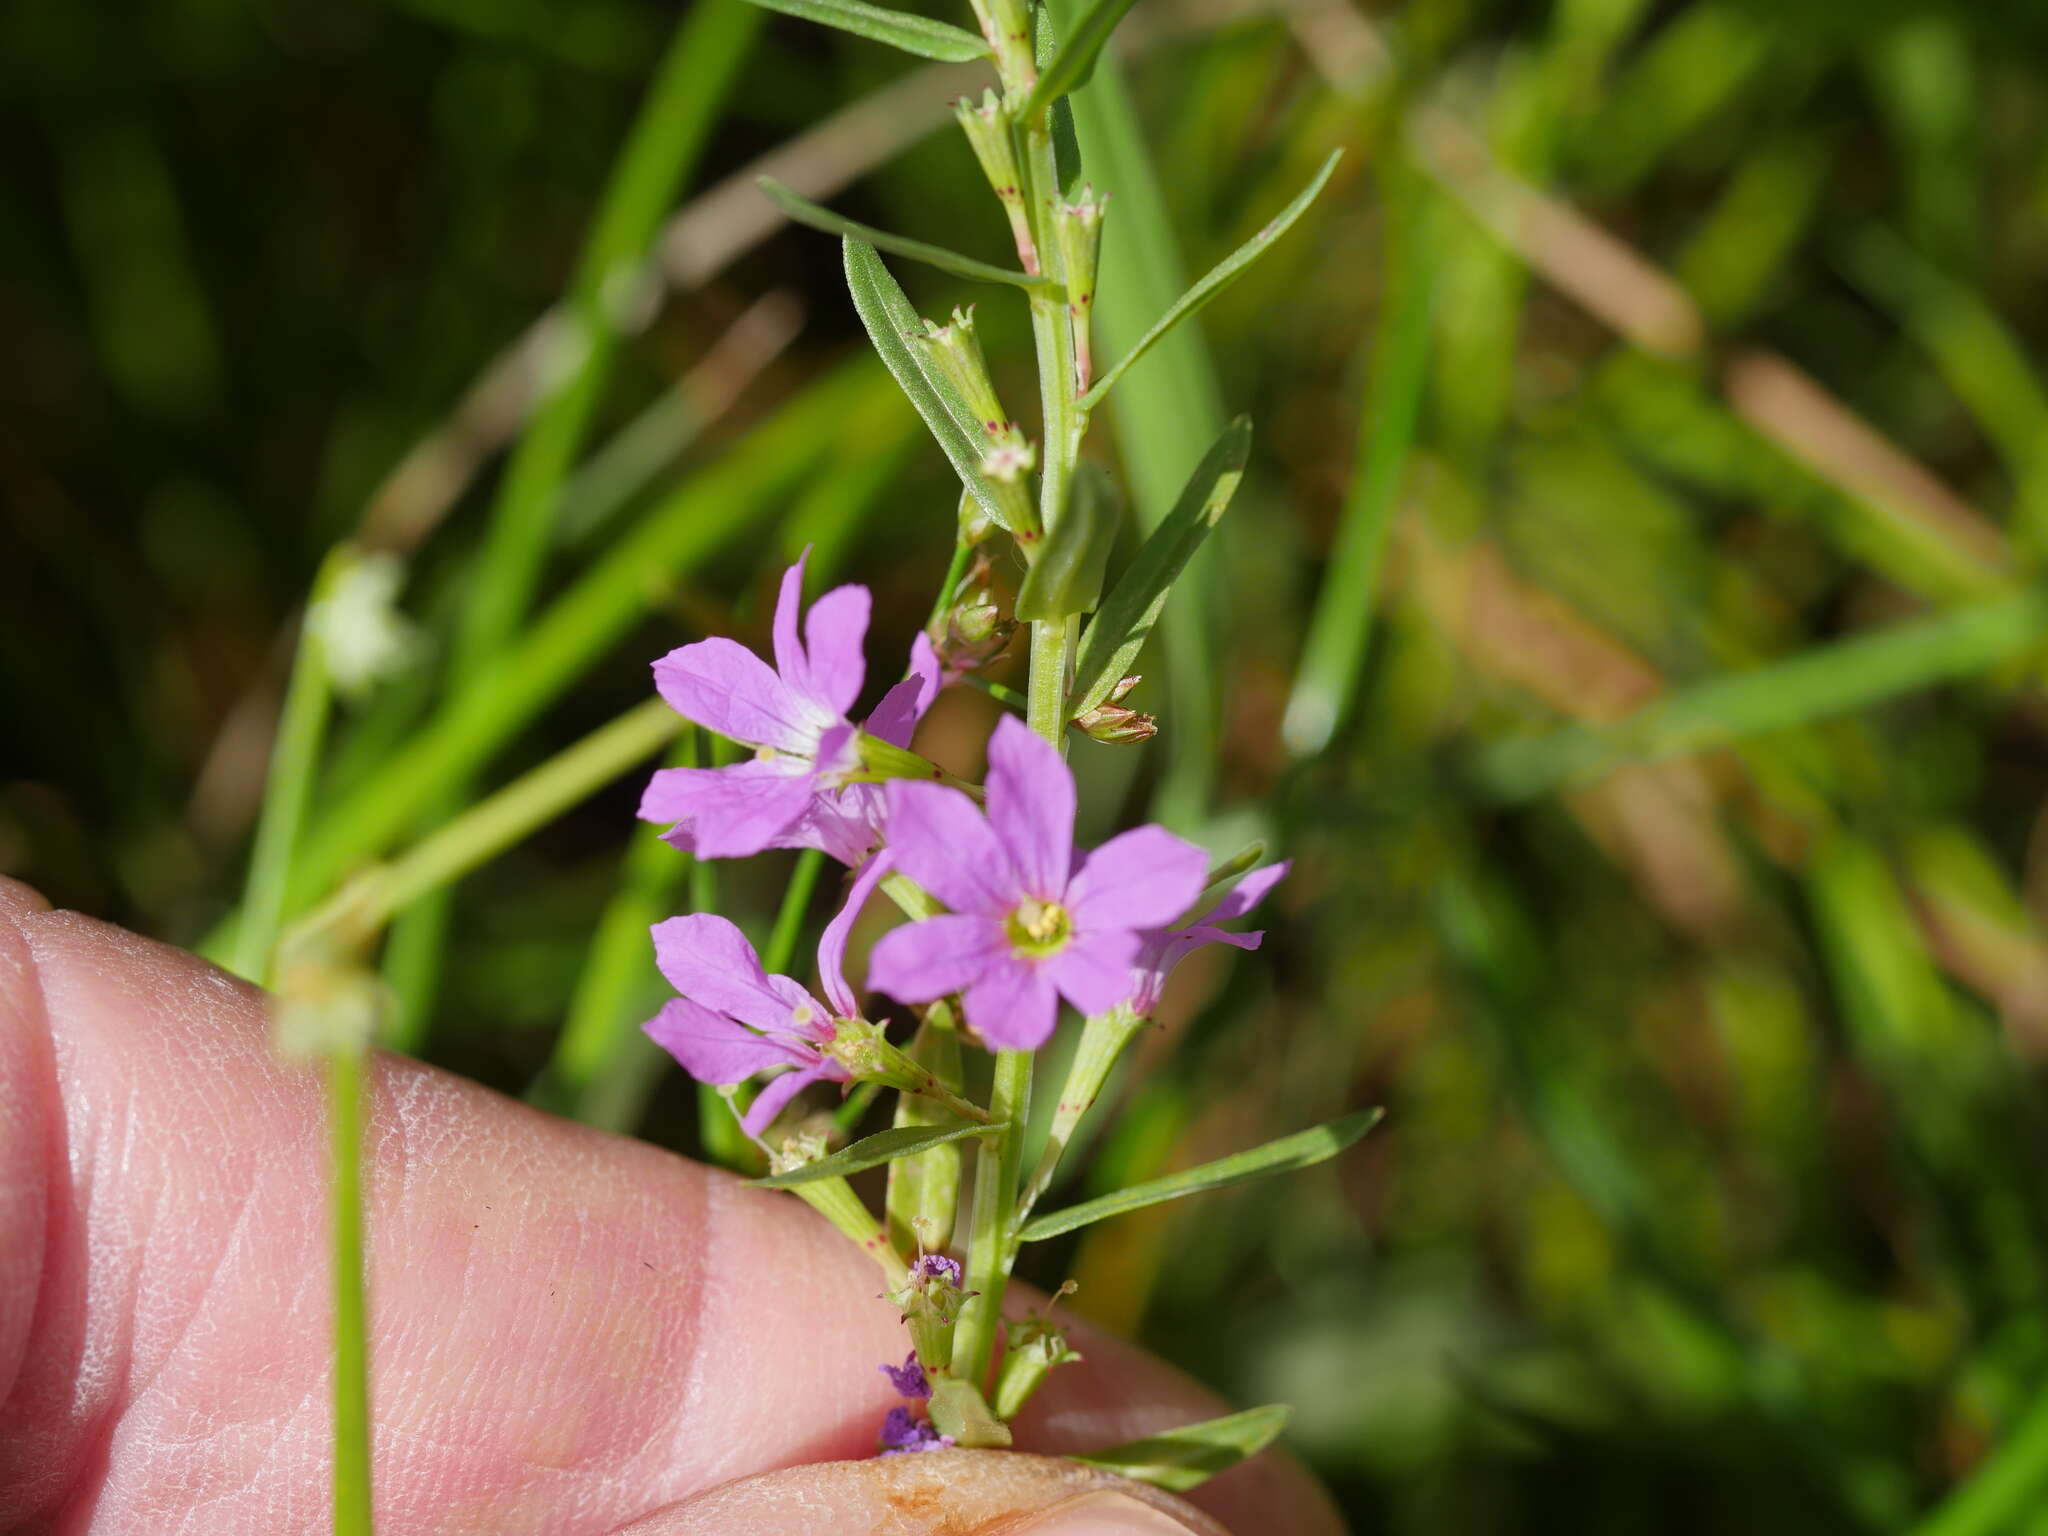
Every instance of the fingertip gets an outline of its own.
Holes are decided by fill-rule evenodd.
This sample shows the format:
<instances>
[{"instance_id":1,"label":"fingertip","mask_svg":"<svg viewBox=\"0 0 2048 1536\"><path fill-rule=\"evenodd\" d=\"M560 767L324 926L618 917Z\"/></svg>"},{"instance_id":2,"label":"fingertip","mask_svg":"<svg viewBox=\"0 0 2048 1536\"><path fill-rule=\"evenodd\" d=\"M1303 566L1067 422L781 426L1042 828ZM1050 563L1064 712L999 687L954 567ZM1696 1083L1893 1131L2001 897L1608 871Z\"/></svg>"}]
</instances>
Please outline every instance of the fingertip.
<instances>
[{"instance_id":1,"label":"fingertip","mask_svg":"<svg viewBox=\"0 0 2048 1536\"><path fill-rule=\"evenodd\" d=\"M636 1521L613 1536L811 1536L827 1530L846 1536L1137 1536L1229 1536L1224 1527L1194 1508L1162 1492L1061 1459L1010 1452L951 1450L803 1466L739 1480Z\"/></svg>"},{"instance_id":2,"label":"fingertip","mask_svg":"<svg viewBox=\"0 0 2048 1536\"><path fill-rule=\"evenodd\" d=\"M0 917L12 920L27 914L49 910L50 903L35 889L25 882L0 874Z\"/></svg>"}]
</instances>

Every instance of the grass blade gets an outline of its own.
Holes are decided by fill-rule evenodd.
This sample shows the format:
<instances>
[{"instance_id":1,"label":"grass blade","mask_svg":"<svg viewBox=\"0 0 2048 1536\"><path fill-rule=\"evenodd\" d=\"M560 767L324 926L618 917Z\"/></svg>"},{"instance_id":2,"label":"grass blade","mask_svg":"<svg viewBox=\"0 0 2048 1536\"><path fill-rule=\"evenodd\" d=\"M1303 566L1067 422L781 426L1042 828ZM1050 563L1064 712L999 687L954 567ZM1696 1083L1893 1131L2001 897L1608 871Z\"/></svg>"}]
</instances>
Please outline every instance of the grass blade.
<instances>
[{"instance_id":1,"label":"grass blade","mask_svg":"<svg viewBox=\"0 0 2048 1536\"><path fill-rule=\"evenodd\" d=\"M1249 456L1252 434L1249 418L1239 417L1211 447L1186 484L1172 512L1150 536L1109 595L1082 638L1068 714L1081 714L1101 703L1132 664L1156 625L1173 584L1229 505Z\"/></svg>"},{"instance_id":2,"label":"grass blade","mask_svg":"<svg viewBox=\"0 0 2048 1536\"><path fill-rule=\"evenodd\" d=\"M1285 1404L1272 1404L1192 1425L1184 1426L1106 1450L1073 1456L1069 1459L1175 1492L1185 1492L1263 1450L1281 1433L1292 1412Z\"/></svg>"},{"instance_id":3,"label":"grass blade","mask_svg":"<svg viewBox=\"0 0 2048 1536\"><path fill-rule=\"evenodd\" d=\"M1101 52L1136 0L1096 0L1073 28L1068 42L1059 50L1051 64L1041 70L1039 78L1019 116L1028 120L1038 109L1088 83Z\"/></svg>"},{"instance_id":4,"label":"grass blade","mask_svg":"<svg viewBox=\"0 0 2048 1536\"><path fill-rule=\"evenodd\" d=\"M873 1134L827 1157L791 1171L750 1181L754 1185L765 1188L787 1188L828 1178L844 1177L972 1136L983 1135L1004 1128L1000 1125L954 1121L935 1126L896 1127Z\"/></svg>"},{"instance_id":5,"label":"grass blade","mask_svg":"<svg viewBox=\"0 0 2048 1536\"><path fill-rule=\"evenodd\" d=\"M1654 759L1698 751L1840 715L1941 682L1971 676L2048 641L2048 592L2036 590L1956 609L1873 633L1822 645L1752 671L1715 678L1675 694L1609 729L1574 727L1547 735L1498 743L1480 758L1480 778L1504 798L1527 798L1598 773L1622 758Z\"/></svg>"},{"instance_id":6,"label":"grass blade","mask_svg":"<svg viewBox=\"0 0 2048 1536\"><path fill-rule=\"evenodd\" d=\"M965 488L987 515L1006 530L1011 526L995 493L981 473L980 426L952 386L925 367L907 338L917 330L920 319L870 243L848 236L843 243L845 270L854 306L878 354L948 457Z\"/></svg>"},{"instance_id":7,"label":"grass blade","mask_svg":"<svg viewBox=\"0 0 2048 1536\"><path fill-rule=\"evenodd\" d=\"M876 229L846 218L804 198L772 178L763 176L756 180L764 193L795 222L906 257L970 279L1028 288L1043 287L1049 280L976 260L935 245Z\"/></svg>"},{"instance_id":8,"label":"grass blade","mask_svg":"<svg viewBox=\"0 0 2048 1536\"><path fill-rule=\"evenodd\" d=\"M1264 228L1190 287L1133 347L1089 391L1080 401L1084 409L1094 407L1132 365L1180 322L1200 310L1295 223L1328 182L1342 151L1332 151L1308 186Z\"/></svg>"},{"instance_id":9,"label":"grass blade","mask_svg":"<svg viewBox=\"0 0 2048 1536\"><path fill-rule=\"evenodd\" d=\"M942 62L966 62L989 55L990 49L982 38L963 29L930 19L864 3L860 0L752 0L764 8L841 30L925 58Z\"/></svg>"},{"instance_id":10,"label":"grass blade","mask_svg":"<svg viewBox=\"0 0 2048 1536\"><path fill-rule=\"evenodd\" d=\"M1063 1210L1046 1213L1026 1222L1018 1237L1024 1242L1044 1240L1116 1215L1190 1195L1224 1188L1269 1175L1306 1168L1329 1159L1359 1140L1383 1118L1384 1110L1374 1107L1200 1166L1123 1189Z\"/></svg>"},{"instance_id":11,"label":"grass blade","mask_svg":"<svg viewBox=\"0 0 2048 1536\"><path fill-rule=\"evenodd\" d=\"M304 844L286 911L301 911L349 866L388 847L424 809L479 769L609 646L664 600L673 583L754 520L810 468L832 425L854 410L873 379L865 368L828 377L660 505L539 617L473 687L463 691L381 769L332 808Z\"/></svg>"},{"instance_id":12,"label":"grass blade","mask_svg":"<svg viewBox=\"0 0 2048 1536\"><path fill-rule=\"evenodd\" d=\"M1360 456L1285 711L1282 732L1287 747L1298 756L1320 751L1336 731L1356 690L1368 651L1378 601L1381 566L1398 494L1414 441L1429 364L1436 267L1430 234L1432 215L1423 193L1411 186L1401 211L1403 227L1393 237L1387 288L1394 311L1378 344L1363 414Z\"/></svg>"}]
</instances>

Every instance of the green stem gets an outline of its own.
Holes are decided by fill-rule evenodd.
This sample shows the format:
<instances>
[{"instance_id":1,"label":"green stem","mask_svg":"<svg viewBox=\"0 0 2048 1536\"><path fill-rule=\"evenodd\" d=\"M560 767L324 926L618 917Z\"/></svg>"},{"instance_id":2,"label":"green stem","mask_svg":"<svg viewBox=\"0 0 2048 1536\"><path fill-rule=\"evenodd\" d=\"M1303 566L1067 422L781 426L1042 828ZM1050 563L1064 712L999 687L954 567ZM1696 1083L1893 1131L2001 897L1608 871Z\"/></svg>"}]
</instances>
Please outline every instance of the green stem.
<instances>
[{"instance_id":1,"label":"green stem","mask_svg":"<svg viewBox=\"0 0 2048 1536\"><path fill-rule=\"evenodd\" d=\"M936 642L943 638L942 624L954 600L954 595L973 556L974 546L961 539L956 543L949 565L937 592L925 626L928 635ZM971 500L963 493L963 505Z\"/></svg>"},{"instance_id":2,"label":"green stem","mask_svg":"<svg viewBox=\"0 0 2048 1536\"><path fill-rule=\"evenodd\" d=\"M867 1208L844 1178L825 1178L791 1186L795 1192L879 1264L891 1289L903 1287L909 1271L906 1262L890 1243L879 1221Z\"/></svg>"},{"instance_id":3,"label":"green stem","mask_svg":"<svg viewBox=\"0 0 2048 1536\"><path fill-rule=\"evenodd\" d=\"M422 841L394 863L359 876L304 923L309 930L346 920L366 937L412 901L473 870L639 762L655 754L680 729L680 721L662 700L652 699L632 709L485 800Z\"/></svg>"},{"instance_id":4,"label":"green stem","mask_svg":"<svg viewBox=\"0 0 2048 1536\"><path fill-rule=\"evenodd\" d=\"M1126 1009L1120 1008L1087 1020L1060 1094L1041 1159L1017 1203L1011 1227L1012 1242L1035 1205L1049 1187L1082 1116L1093 1106L1118 1058L1144 1022Z\"/></svg>"},{"instance_id":5,"label":"green stem","mask_svg":"<svg viewBox=\"0 0 2048 1536\"><path fill-rule=\"evenodd\" d=\"M1064 734L1070 626L1065 620L1036 622L1031 625L1029 676L1026 703L1027 721L1031 729L1064 750Z\"/></svg>"},{"instance_id":6,"label":"green stem","mask_svg":"<svg viewBox=\"0 0 2048 1536\"><path fill-rule=\"evenodd\" d=\"M822 869L825 854L815 849L807 849L799 855L774 923L763 957L764 968L771 974L785 974L791 962L801 933L803 921Z\"/></svg>"},{"instance_id":7,"label":"green stem","mask_svg":"<svg viewBox=\"0 0 2048 1536\"><path fill-rule=\"evenodd\" d=\"M334 1368L333 1527L336 1536L369 1536L373 1529L362 1183L363 1055L352 1051L337 1051L327 1059L327 1081L331 1143L331 1216Z\"/></svg>"},{"instance_id":8,"label":"green stem","mask_svg":"<svg viewBox=\"0 0 2048 1536\"><path fill-rule=\"evenodd\" d=\"M315 630L315 614L356 557L351 545L339 545L324 559L310 592L273 749L230 968L260 986L271 984L278 936L282 928L291 866L311 798L333 691L322 644Z\"/></svg>"},{"instance_id":9,"label":"green stem","mask_svg":"<svg viewBox=\"0 0 2048 1536\"><path fill-rule=\"evenodd\" d=\"M996 1058L989 1110L991 1118L1008 1129L983 1139L978 1153L966 1283L971 1295L962 1306L954 1341L954 1373L978 1388L984 1383L992 1358L1005 1289L1017 1248L1009 1235L1014 1219L1022 1156L1022 1127L1028 1118L1033 1056L1029 1051L999 1051Z\"/></svg>"}]
</instances>

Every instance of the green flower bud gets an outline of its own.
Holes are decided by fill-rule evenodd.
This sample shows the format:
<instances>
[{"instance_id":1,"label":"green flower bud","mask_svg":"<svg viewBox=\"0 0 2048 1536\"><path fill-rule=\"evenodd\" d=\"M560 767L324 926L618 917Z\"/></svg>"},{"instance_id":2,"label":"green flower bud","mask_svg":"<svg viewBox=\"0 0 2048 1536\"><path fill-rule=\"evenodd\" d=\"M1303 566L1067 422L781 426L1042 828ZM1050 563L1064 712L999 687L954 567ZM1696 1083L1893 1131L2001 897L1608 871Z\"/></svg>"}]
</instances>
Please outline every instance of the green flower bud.
<instances>
[{"instance_id":1,"label":"green flower bud","mask_svg":"<svg viewBox=\"0 0 2048 1536\"><path fill-rule=\"evenodd\" d=\"M1092 379L1091 317L1096 283L1103 217L1108 196L1097 197L1091 185L1084 185L1079 198L1072 202L1053 201L1053 223L1060 256L1073 340L1077 390L1086 393Z\"/></svg>"},{"instance_id":2,"label":"green flower bud","mask_svg":"<svg viewBox=\"0 0 2048 1536\"><path fill-rule=\"evenodd\" d=\"M1035 276L1041 272L1039 256L1028 217L1014 139L1013 119L1005 103L991 90L985 92L979 104L966 96L954 101L954 111L991 186L1009 219L1020 261L1026 273ZM997 45L990 18L984 14L983 25L993 47Z\"/></svg>"}]
</instances>

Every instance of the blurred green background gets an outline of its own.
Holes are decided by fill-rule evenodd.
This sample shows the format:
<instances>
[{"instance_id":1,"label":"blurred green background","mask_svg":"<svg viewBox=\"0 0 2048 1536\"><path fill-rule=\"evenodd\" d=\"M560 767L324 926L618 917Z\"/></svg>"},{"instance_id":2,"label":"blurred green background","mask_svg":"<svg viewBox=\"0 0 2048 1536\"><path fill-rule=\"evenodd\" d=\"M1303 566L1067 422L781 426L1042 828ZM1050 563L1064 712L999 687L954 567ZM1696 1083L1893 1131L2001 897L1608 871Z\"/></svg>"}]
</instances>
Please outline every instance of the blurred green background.
<instances>
[{"instance_id":1,"label":"blurred green background","mask_svg":"<svg viewBox=\"0 0 2048 1536\"><path fill-rule=\"evenodd\" d=\"M1144 0L1079 117L1091 176L1111 191L1104 355L1281 206L1333 146L1348 152L1325 198L1169 355L1132 373L1091 442L1122 459L1144 522L1235 411L1259 424L1252 470L1137 697L1163 724L1146 747L1075 746L1095 832L1151 814L1225 849L1259 836L1297 865L1268 908L1265 952L1188 966L1077 1189L1151 1175L1374 1102L1387 1123L1331 1169L1129 1217L1037 1254L1039 1282L1078 1277L1077 1308L1146 1340L1241 1402L1294 1401L1293 1445L1332 1482L1362 1532L2048 1532L2048 1122L2040 1089L2048 1038L2048 606L2037 586L2048 530L2048 11L2031 4ZM336 877L643 699L648 658L709 631L760 640L775 572L797 550L878 594L870 672L880 681L924 617L951 543L954 482L859 336L830 239L784 227L747 180L760 167L858 217L1001 260L1004 233L943 102L980 78L717 0L680 12L648 0L161 0L141 11L42 3L0 17L0 866L69 903L180 943L200 943L238 901L297 615L324 551L350 533L403 555L416 659L336 721L311 815ZM792 861L696 869L633 828L638 773L530 838L393 939L399 1043L512 1092L695 1151L697 1100L634 1036L661 993L643 937L648 918L710 899L765 936ZM559 382L508 474L536 369L503 360L566 290L604 291L626 333L599 357L528 348ZM1007 397L1030 401L1022 304L903 268L926 313L973 297ZM532 588L473 631L488 528L533 513ZM991 703L950 694L919 745L966 772ZM658 279L619 287L578 257L594 220L629 254L657 230ZM656 73L671 87L647 176L607 183Z\"/></svg>"}]
</instances>

